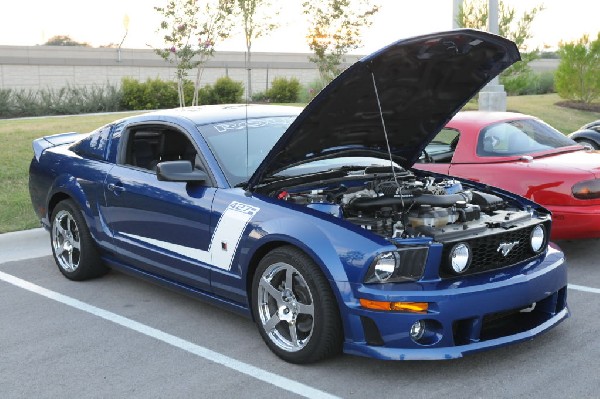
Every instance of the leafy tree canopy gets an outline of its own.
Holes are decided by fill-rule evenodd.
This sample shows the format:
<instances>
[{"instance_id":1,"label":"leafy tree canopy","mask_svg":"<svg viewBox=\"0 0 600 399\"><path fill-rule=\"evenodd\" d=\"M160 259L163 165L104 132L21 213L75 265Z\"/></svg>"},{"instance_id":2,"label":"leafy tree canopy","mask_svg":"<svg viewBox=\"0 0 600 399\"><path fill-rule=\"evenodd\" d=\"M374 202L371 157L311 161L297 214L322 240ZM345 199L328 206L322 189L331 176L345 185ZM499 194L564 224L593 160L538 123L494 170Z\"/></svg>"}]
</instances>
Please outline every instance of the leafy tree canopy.
<instances>
[{"instance_id":1,"label":"leafy tree canopy","mask_svg":"<svg viewBox=\"0 0 600 399\"><path fill-rule=\"evenodd\" d=\"M599 32L595 40L590 41L589 36L585 35L577 41L566 43L560 43L558 53L561 60L555 75L555 84L558 94L562 97L566 99L578 101L589 104L600 98L600 33Z\"/></svg>"},{"instance_id":2,"label":"leafy tree canopy","mask_svg":"<svg viewBox=\"0 0 600 399\"><path fill-rule=\"evenodd\" d=\"M78 42L74 40L68 35L57 35L52 37L45 43L42 45L51 46L76 46L91 47L89 43L83 42Z\"/></svg>"},{"instance_id":3,"label":"leafy tree canopy","mask_svg":"<svg viewBox=\"0 0 600 399\"><path fill-rule=\"evenodd\" d=\"M522 62L518 62L504 72L502 77L511 78L525 74L529 74L531 71L528 64L535 59L539 58L539 53L538 49L530 49L528 46L528 40L532 38L531 26L538 13L544 10L544 5L537 5L525 12L519 17L514 9L500 0L498 7L498 15L499 35L514 41L521 53ZM457 18L457 23L460 27L487 30L489 13L488 6L488 0L463 0L460 6Z\"/></svg>"},{"instance_id":4,"label":"leafy tree canopy","mask_svg":"<svg viewBox=\"0 0 600 399\"><path fill-rule=\"evenodd\" d=\"M304 0L303 5L303 12L308 17L309 26L307 36L307 42L314 55L311 59L318 67L322 79L327 82L337 76L341 71L340 66L343 60L343 56L352 50L359 48L362 44L362 35L363 29L372 25L372 16L378 12L380 7L367 0Z\"/></svg>"}]
</instances>

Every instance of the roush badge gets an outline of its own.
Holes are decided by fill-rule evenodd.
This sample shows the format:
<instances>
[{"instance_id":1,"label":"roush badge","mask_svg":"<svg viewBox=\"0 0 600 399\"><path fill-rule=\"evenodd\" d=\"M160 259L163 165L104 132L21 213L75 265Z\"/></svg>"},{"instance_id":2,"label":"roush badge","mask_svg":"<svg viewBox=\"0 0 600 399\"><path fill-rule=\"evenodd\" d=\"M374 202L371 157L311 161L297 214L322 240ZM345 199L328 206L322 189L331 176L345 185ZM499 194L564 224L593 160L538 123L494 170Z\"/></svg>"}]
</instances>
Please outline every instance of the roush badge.
<instances>
[{"instance_id":1,"label":"roush badge","mask_svg":"<svg viewBox=\"0 0 600 399\"><path fill-rule=\"evenodd\" d=\"M497 251L501 253L505 258L511 250L517 245L519 244L519 241L515 241L515 242L506 243L502 243L498 246Z\"/></svg>"}]
</instances>

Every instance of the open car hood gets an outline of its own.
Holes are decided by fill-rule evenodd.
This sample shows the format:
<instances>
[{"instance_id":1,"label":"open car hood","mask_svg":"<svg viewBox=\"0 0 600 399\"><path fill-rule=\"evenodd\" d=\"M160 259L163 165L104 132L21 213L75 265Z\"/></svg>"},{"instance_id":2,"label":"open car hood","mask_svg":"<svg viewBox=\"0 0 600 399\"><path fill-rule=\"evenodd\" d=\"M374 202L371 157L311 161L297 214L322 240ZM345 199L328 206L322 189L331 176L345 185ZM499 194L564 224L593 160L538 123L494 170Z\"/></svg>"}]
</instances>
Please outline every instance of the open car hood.
<instances>
[{"instance_id":1,"label":"open car hood","mask_svg":"<svg viewBox=\"0 0 600 399\"><path fill-rule=\"evenodd\" d=\"M362 155L389 159L388 143L395 162L406 168L411 167L429 142L462 107L470 99L487 83L505 69L521 58L515 43L502 37L481 31L464 29L431 34L397 41L358 61L343 72L317 95L290 126L266 157L248 182L248 190L286 168L315 160L351 155Z\"/></svg>"}]
</instances>

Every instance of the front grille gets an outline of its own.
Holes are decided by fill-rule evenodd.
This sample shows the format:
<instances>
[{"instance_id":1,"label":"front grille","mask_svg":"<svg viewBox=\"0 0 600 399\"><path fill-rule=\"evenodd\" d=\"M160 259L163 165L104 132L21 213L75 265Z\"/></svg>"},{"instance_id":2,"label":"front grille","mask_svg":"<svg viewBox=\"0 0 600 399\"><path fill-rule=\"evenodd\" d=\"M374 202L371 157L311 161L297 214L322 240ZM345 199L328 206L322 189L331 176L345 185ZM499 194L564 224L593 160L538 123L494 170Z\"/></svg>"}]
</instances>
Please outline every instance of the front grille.
<instances>
[{"instance_id":1,"label":"front grille","mask_svg":"<svg viewBox=\"0 0 600 399\"><path fill-rule=\"evenodd\" d=\"M549 320L557 314L564 310L566 306L566 286L556 292L538 301L521 308L509 310L483 315L483 317L476 317L454 321L452 328L454 343L457 346L467 345L476 342L481 342L517 334L533 329Z\"/></svg>"},{"instance_id":2,"label":"front grille","mask_svg":"<svg viewBox=\"0 0 600 399\"><path fill-rule=\"evenodd\" d=\"M483 236L477 236L469 239L444 243L442 262L440 273L441 278L447 278L456 277L456 274L452 272L449 255L453 246L459 242L467 243L471 247L472 253L472 259L470 267L461 276L479 273L511 266L529 259L536 255L531 248L530 243L530 236L531 232L536 225L530 225L525 227ZM504 256L499 249L501 243L514 243L519 242ZM549 225L545 224L547 236L549 232Z\"/></svg>"}]
</instances>

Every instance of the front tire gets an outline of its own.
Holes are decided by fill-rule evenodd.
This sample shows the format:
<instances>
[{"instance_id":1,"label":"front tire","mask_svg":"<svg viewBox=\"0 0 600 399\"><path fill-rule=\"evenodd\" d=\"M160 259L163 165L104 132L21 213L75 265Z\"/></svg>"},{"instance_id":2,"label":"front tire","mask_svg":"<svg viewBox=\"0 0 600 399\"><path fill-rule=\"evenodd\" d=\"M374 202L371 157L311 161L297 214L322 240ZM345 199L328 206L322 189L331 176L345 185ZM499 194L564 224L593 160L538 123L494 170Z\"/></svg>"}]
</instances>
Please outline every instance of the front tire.
<instances>
[{"instance_id":1,"label":"front tire","mask_svg":"<svg viewBox=\"0 0 600 399\"><path fill-rule=\"evenodd\" d=\"M301 364L314 362L338 354L341 350L343 336L337 304L328 282L317 265L303 252L293 247L280 247L267 254L260 262L253 279L252 292L252 311L261 336L271 351L288 362Z\"/></svg>"},{"instance_id":2,"label":"front tire","mask_svg":"<svg viewBox=\"0 0 600 399\"><path fill-rule=\"evenodd\" d=\"M576 141L578 142L577 143L583 146L592 150L596 150L600 149L600 146L595 142L591 140L585 139L580 139Z\"/></svg>"},{"instance_id":3,"label":"front tire","mask_svg":"<svg viewBox=\"0 0 600 399\"><path fill-rule=\"evenodd\" d=\"M71 200L64 200L56 205L52 213L51 234L51 243L54 259L61 273L70 280L80 281L97 277L105 274L108 269L101 261L98 253L95 244L83 217L76 204Z\"/></svg>"}]
</instances>

